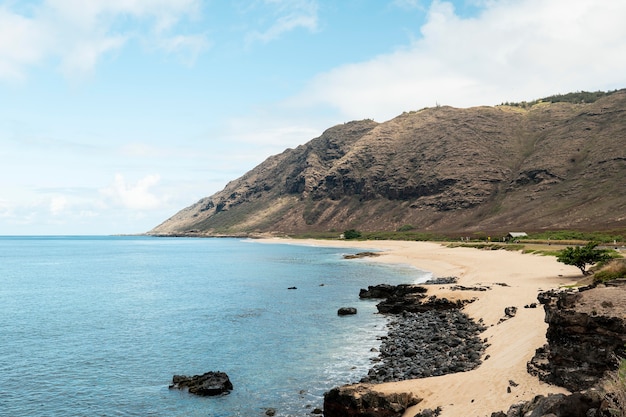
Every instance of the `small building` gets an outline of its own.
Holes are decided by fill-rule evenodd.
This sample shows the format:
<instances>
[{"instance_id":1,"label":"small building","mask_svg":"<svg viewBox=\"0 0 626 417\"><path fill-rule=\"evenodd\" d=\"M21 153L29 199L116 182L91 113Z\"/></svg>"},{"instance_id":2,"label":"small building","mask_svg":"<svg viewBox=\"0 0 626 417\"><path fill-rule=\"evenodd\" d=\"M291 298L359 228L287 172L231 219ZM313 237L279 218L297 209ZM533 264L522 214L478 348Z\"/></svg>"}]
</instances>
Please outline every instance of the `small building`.
<instances>
[{"instance_id":1,"label":"small building","mask_svg":"<svg viewBox=\"0 0 626 417\"><path fill-rule=\"evenodd\" d=\"M528 237L527 233L523 232L509 232L507 235L506 239L510 241L510 240L515 241L521 238L525 238Z\"/></svg>"}]
</instances>

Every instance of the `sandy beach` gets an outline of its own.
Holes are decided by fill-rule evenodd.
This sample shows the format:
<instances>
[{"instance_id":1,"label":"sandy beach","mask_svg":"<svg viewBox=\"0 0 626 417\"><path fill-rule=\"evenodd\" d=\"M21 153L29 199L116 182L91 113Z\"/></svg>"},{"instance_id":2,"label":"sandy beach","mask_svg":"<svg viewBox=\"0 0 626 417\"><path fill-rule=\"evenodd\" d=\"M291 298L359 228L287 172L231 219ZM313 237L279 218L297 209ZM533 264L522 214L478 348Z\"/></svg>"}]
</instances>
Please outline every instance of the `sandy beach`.
<instances>
[{"instance_id":1,"label":"sandy beach","mask_svg":"<svg viewBox=\"0 0 626 417\"><path fill-rule=\"evenodd\" d=\"M526 372L526 365L535 353L535 349L544 345L547 326L544 322L544 311L541 305L536 308L523 308L537 301L537 293L573 283L581 277L577 269L557 262L555 257L526 254L520 252L481 250L470 248L449 248L441 244L428 242L382 241L346 241L265 239L266 242L342 247L382 251L382 255L367 259L371 261L411 265L419 269L432 272L433 277L444 277L455 276L459 278L458 285L490 287L488 291L451 291L448 286L430 286L428 294L450 299L467 298L476 299L462 310L476 321L481 319L488 328L481 336L489 345L483 357L483 364L471 371L435 377L388 383L376 385L376 390L383 392L411 392L416 396L423 399L419 404L407 410L404 417L412 417L423 409L442 407L441 417L470 416L489 416L496 411L507 411L510 405L532 399L535 395L553 393L568 393L564 389L543 383ZM499 323L504 316L505 307L518 307L515 317Z\"/></svg>"}]
</instances>

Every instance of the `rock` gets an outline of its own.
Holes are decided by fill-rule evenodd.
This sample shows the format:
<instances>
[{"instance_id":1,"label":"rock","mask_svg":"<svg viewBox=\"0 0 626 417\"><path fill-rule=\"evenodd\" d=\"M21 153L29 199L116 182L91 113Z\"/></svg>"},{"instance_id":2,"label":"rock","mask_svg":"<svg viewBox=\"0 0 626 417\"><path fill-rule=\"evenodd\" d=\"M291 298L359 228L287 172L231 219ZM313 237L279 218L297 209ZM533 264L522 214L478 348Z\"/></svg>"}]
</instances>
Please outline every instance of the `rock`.
<instances>
[{"instance_id":1,"label":"rock","mask_svg":"<svg viewBox=\"0 0 626 417\"><path fill-rule=\"evenodd\" d=\"M434 410L430 409L425 409L423 410L419 413L414 416L415 417L434 417L439 416L442 410L440 406Z\"/></svg>"},{"instance_id":2,"label":"rock","mask_svg":"<svg viewBox=\"0 0 626 417\"><path fill-rule=\"evenodd\" d=\"M394 297L400 298L405 297L411 294L423 294L427 292L427 289L421 286L410 284L391 285L387 284L380 284L375 286L368 286L368 289L361 289L359 295L360 298L369 299L379 299Z\"/></svg>"},{"instance_id":3,"label":"rock","mask_svg":"<svg viewBox=\"0 0 626 417\"><path fill-rule=\"evenodd\" d=\"M479 291L483 292L491 289L490 287L486 286L474 286L470 287L459 285L455 285L450 288L450 289L454 291Z\"/></svg>"},{"instance_id":4,"label":"rock","mask_svg":"<svg viewBox=\"0 0 626 417\"><path fill-rule=\"evenodd\" d=\"M492 413L491 417L546 417L550 416L559 417L586 417L590 415L595 416L604 415L597 412L604 407L603 402L603 396L599 391L593 390L578 392L570 395L558 394L545 396L539 395L530 401L513 405L509 409L507 413L502 412Z\"/></svg>"},{"instance_id":5,"label":"rock","mask_svg":"<svg viewBox=\"0 0 626 417\"><path fill-rule=\"evenodd\" d=\"M311 414L319 415L323 414L323 410L319 408L316 408L311 411Z\"/></svg>"},{"instance_id":6,"label":"rock","mask_svg":"<svg viewBox=\"0 0 626 417\"><path fill-rule=\"evenodd\" d=\"M337 314L341 316L346 315L353 315L357 314L357 309L353 307L341 307L340 309L339 307Z\"/></svg>"},{"instance_id":7,"label":"rock","mask_svg":"<svg viewBox=\"0 0 626 417\"><path fill-rule=\"evenodd\" d=\"M539 294L539 300L546 312L545 319L549 326L546 334L548 345L538 349L535 356L528 365L529 372L544 381L564 387L573 392L587 389L595 385L603 376L605 372L616 368L615 357L623 357L625 352L626 332L626 287L606 287L590 289L583 291L551 291Z\"/></svg>"},{"instance_id":8,"label":"rock","mask_svg":"<svg viewBox=\"0 0 626 417\"><path fill-rule=\"evenodd\" d=\"M298 288L294 286L286 288L289 290L295 290Z\"/></svg>"},{"instance_id":9,"label":"rock","mask_svg":"<svg viewBox=\"0 0 626 417\"><path fill-rule=\"evenodd\" d=\"M415 397L410 393L399 393L385 394L375 391L371 386L363 385L356 385L354 386L345 386L332 389L324 395L324 407L323 411L324 417L361 417L365 416L380 417L401 417L406 409L420 402L422 400Z\"/></svg>"},{"instance_id":10,"label":"rock","mask_svg":"<svg viewBox=\"0 0 626 417\"><path fill-rule=\"evenodd\" d=\"M433 278L423 283L423 285L439 285L456 284L459 278L455 277L439 277L437 278Z\"/></svg>"},{"instance_id":11,"label":"rock","mask_svg":"<svg viewBox=\"0 0 626 417\"><path fill-rule=\"evenodd\" d=\"M381 302L377 306L378 311L383 314L398 314L404 312L423 312L433 310L444 310L459 309L466 305L474 300L460 300L452 301L445 298L439 298L435 296L431 296L427 300L423 301L425 297L420 293L410 293L402 296L392 296Z\"/></svg>"},{"instance_id":12,"label":"rock","mask_svg":"<svg viewBox=\"0 0 626 417\"><path fill-rule=\"evenodd\" d=\"M189 393L201 396L214 396L223 394L227 394L234 388L227 374L219 371L217 372L208 372L202 375L189 376L175 375L173 377L172 384L168 387L171 389L187 389Z\"/></svg>"},{"instance_id":13,"label":"rock","mask_svg":"<svg viewBox=\"0 0 626 417\"><path fill-rule=\"evenodd\" d=\"M380 253L374 252L362 252L358 253L349 255L344 255L343 258L346 259L355 259L367 257L375 257L380 256Z\"/></svg>"},{"instance_id":14,"label":"rock","mask_svg":"<svg viewBox=\"0 0 626 417\"><path fill-rule=\"evenodd\" d=\"M378 360L361 382L374 383L397 381L410 378L419 378L465 371L473 369L481 363L480 359L485 347L478 335L486 329L472 320L459 310L447 310L439 311L434 310L420 313L404 313L396 316L388 325L388 336L382 339Z\"/></svg>"},{"instance_id":15,"label":"rock","mask_svg":"<svg viewBox=\"0 0 626 417\"><path fill-rule=\"evenodd\" d=\"M265 416L266 415L270 417L277 415L276 414L276 409L272 408L267 408L265 412Z\"/></svg>"},{"instance_id":16,"label":"rock","mask_svg":"<svg viewBox=\"0 0 626 417\"><path fill-rule=\"evenodd\" d=\"M512 318L513 316L514 318L517 312L517 307L513 306L509 307L506 307L504 313L505 311L505 315Z\"/></svg>"}]
</instances>

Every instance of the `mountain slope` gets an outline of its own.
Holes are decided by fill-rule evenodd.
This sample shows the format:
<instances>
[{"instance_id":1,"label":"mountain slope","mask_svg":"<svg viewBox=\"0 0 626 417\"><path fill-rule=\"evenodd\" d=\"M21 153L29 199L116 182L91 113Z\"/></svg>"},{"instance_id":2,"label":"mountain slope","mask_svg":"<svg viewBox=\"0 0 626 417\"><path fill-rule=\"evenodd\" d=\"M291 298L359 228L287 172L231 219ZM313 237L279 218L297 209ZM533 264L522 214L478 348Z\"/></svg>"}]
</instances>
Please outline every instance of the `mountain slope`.
<instances>
[{"instance_id":1,"label":"mountain slope","mask_svg":"<svg viewBox=\"0 0 626 417\"><path fill-rule=\"evenodd\" d=\"M372 230L395 230L404 225L411 225L418 230L448 233L482 231L561 229L605 229L626 227L626 90L621 90L589 104L557 103L538 103L527 109L509 106L462 108L440 107L405 113L383 124L368 120L352 122L330 128L319 137L305 144L271 157L217 193L181 211L152 230L149 234L239 234L263 232L293 233L349 229Z\"/></svg>"}]
</instances>

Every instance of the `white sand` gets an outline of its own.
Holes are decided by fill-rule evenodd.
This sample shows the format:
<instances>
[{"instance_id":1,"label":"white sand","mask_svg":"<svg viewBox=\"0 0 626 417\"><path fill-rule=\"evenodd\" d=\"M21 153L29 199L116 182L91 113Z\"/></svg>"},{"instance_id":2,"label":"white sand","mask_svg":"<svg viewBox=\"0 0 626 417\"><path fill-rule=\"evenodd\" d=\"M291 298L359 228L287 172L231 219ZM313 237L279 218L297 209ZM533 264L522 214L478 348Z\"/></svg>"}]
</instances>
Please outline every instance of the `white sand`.
<instances>
[{"instance_id":1,"label":"white sand","mask_svg":"<svg viewBox=\"0 0 626 417\"><path fill-rule=\"evenodd\" d=\"M537 301L537 294L541 291L572 283L580 278L577 268L558 263L554 257L525 254L518 252L482 250L470 248L448 248L440 244L427 242L381 241L364 241L287 240L289 243L367 249L378 249L384 251L382 256L369 258L374 261L411 265L433 273L434 277L455 276L459 278L458 284L465 286L490 286L489 291L450 291L448 286L430 286L428 294L451 299L464 298L477 298L474 302L465 306L464 311L476 320L482 319L488 328L480 337L488 339L489 346L486 350L483 364L473 371L442 376L375 385L377 390L383 392L412 392L424 401L406 411L405 417L411 417L423 409L442 407L441 417L464 416L489 416L496 411L507 411L510 405L531 399L537 394L568 393L564 389L543 383L526 372L526 364L534 355L535 349L544 345L547 326L544 321L544 311L541 305L533 309L523 307ZM518 307L516 316L499 324L499 320L505 316L504 309L510 306ZM287 242L283 240L266 239L266 242ZM508 394L509 381L516 383ZM503 283L508 286L497 285Z\"/></svg>"}]
</instances>

